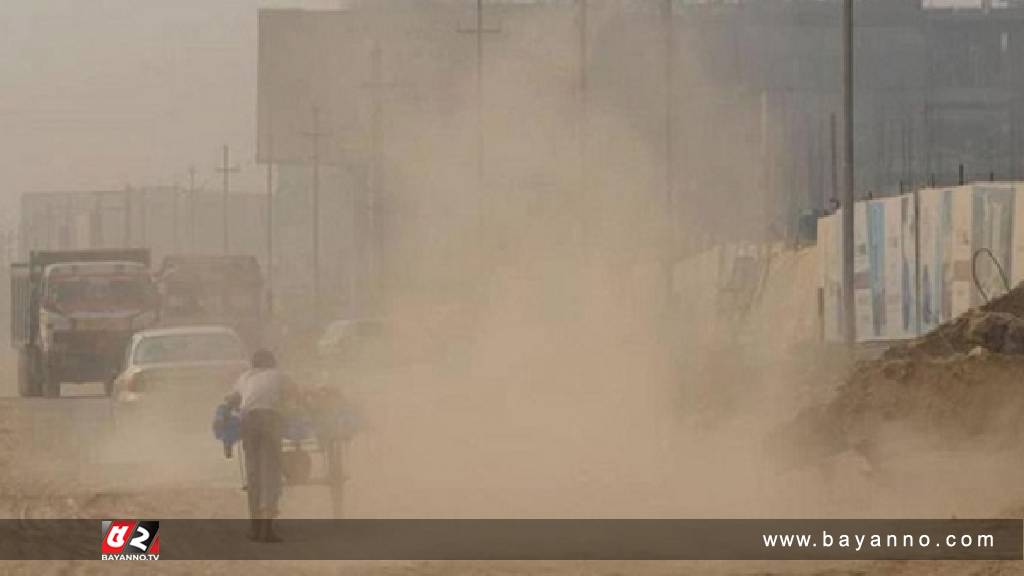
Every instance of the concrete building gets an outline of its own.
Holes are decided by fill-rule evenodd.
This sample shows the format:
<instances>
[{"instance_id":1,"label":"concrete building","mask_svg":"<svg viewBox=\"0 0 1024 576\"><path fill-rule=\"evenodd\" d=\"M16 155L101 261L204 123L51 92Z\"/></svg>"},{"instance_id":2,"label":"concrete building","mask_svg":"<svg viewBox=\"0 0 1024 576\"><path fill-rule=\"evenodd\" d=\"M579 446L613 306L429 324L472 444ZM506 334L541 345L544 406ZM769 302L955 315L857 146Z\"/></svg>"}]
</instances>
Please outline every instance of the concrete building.
<instances>
[{"instance_id":1,"label":"concrete building","mask_svg":"<svg viewBox=\"0 0 1024 576\"><path fill-rule=\"evenodd\" d=\"M1024 135L1024 68L1018 65L1024 57L1024 5L1018 2L921 3L914 0L858 0L855 4L855 169L858 195L890 195L934 180L941 184L957 181L961 163L968 179L1020 179L1022 169L1021 146ZM839 1L766 0L734 3L708 2L688 6L680 15L682 33L716 86L729 88L748 110L760 107L768 204L775 207L775 218L788 218L801 209L825 209L833 196L830 116L841 112ZM691 165L687 169L710 179L716 176Z\"/></svg>"}]
</instances>

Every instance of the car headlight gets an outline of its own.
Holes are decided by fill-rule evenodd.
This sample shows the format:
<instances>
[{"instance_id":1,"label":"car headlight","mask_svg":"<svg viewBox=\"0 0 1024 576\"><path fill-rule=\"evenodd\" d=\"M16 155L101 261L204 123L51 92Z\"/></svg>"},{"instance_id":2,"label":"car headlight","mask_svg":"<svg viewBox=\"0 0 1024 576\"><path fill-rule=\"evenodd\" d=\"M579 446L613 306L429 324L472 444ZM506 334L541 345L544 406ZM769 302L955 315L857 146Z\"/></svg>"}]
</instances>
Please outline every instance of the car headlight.
<instances>
[{"instance_id":1,"label":"car headlight","mask_svg":"<svg viewBox=\"0 0 1024 576\"><path fill-rule=\"evenodd\" d=\"M126 403L134 403L140 400L141 396L138 392L127 390L129 391L122 391L119 396L119 401Z\"/></svg>"}]
</instances>

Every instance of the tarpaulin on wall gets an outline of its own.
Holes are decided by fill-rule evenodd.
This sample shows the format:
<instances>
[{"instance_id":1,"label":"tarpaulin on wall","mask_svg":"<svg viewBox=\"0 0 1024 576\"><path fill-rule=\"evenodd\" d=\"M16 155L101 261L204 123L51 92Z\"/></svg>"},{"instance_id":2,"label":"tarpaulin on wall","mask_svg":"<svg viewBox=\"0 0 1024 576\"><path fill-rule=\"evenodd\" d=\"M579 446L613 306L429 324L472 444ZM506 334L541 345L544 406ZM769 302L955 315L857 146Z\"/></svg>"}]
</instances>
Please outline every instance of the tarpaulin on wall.
<instances>
[{"instance_id":1,"label":"tarpaulin on wall","mask_svg":"<svg viewBox=\"0 0 1024 576\"><path fill-rule=\"evenodd\" d=\"M980 183L960 187L920 190L917 194L860 202L855 205L854 253L856 334L859 341L902 339L926 332L1001 293L1024 278L1024 232L1016 228L1022 203L1016 197L1021 186L1011 183ZM840 212L818 220L819 254L822 263L820 285L823 291L823 331L826 339L836 341L842 339L842 249L841 216Z\"/></svg>"}]
</instances>

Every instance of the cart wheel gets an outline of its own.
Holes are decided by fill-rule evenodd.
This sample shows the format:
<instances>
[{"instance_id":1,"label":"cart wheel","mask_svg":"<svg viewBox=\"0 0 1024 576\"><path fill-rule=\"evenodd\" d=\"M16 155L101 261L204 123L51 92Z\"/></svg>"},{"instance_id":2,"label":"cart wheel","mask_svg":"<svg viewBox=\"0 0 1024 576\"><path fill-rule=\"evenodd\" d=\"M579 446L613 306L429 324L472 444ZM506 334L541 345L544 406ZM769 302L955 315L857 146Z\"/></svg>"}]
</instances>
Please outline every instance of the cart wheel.
<instances>
[{"instance_id":1,"label":"cart wheel","mask_svg":"<svg viewBox=\"0 0 1024 576\"><path fill-rule=\"evenodd\" d=\"M312 463L308 453L301 450L296 450L292 451L286 451L281 453L283 474L287 482L291 484L300 484L307 483L310 479Z\"/></svg>"},{"instance_id":2,"label":"cart wheel","mask_svg":"<svg viewBox=\"0 0 1024 576\"><path fill-rule=\"evenodd\" d=\"M327 481L330 492L332 511L333 518L343 518L343 492L345 480L343 465L343 443L339 441L333 441L323 447L326 460L327 472Z\"/></svg>"}]
</instances>

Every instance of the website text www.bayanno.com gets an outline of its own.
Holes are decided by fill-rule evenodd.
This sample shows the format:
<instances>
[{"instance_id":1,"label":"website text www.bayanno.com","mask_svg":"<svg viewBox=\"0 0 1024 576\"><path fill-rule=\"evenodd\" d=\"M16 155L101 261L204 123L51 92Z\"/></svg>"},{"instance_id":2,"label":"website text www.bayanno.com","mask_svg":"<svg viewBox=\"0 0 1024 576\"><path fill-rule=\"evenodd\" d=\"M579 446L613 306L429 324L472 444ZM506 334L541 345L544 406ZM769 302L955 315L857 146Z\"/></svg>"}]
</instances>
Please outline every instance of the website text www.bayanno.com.
<instances>
[{"instance_id":1,"label":"website text www.bayanno.com","mask_svg":"<svg viewBox=\"0 0 1024 576\"><path fill-rule=\"evenodd\" d=\"M810 548L841 549L859 552L863 550L882 550L947 548L967 550L976 549L994 549L997 542L994 534L948 534L937 537L922 533L914 534L910 533L898 534L832 533L824 530L815 534L804 533L800 534L762 534L762 541L765 548L788 548L793 549Z\"/></svg>"}]
</instances>

